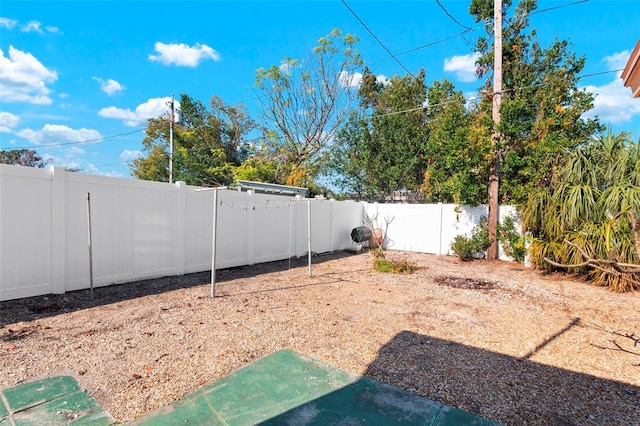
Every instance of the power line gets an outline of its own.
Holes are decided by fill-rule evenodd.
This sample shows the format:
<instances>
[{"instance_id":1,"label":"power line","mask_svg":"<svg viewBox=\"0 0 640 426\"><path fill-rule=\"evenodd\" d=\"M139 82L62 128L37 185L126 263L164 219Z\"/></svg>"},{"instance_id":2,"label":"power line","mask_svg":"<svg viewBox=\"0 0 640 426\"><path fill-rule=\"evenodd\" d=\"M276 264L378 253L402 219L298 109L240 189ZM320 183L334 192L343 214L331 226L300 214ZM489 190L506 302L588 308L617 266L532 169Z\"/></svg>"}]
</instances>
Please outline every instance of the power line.
<instances>
[{"instance_id":1,"label":"power line","mask_svg":"<svg viewBox=\"0 0 640 426\"><path fill-rule=\"evenodd\" d=\"M587 74L576 77L577 80L587 77L595 76L600 75L612 73L615 73L623 71L625 69L615 69L617 70L613 70L598 72Z\"/></svg>"},{"instance_id":2,"label":"power line","mask_svg":"<svg viewBox=\"0 0 640 426\"><path fill-rule=\"evenodd\" d=\"M2 149L8 151L23 149L42 148L47 148L64 146L71 145L81 144L93 142L98 142L113 139L120 137L129 135L140 132L147 129L142 128L133 131L114 135L98 138L72 142L57 143L42 145L35 145L26 146L12 147L8 149Z\"/></svg>"},{"instance_id":3,"label":"power line","mask_svg":"<svg viewBox=\"0 0 640 426\"><path fill-rule=\"evenodd\" d=\"M582 3L588 2L590 0L581 0L570 3L556 6L538 10L532 11L534 12L529 13L529 15L533 15L535 14L549 11L566 7Z\"/></svg>"},{"instance_id":4,"label":"power line","mask_svg":"<svg viewBox=\"0 0 640 426\"><path fill-rule=\"evenodd\" d=\"M410 75L415 79L415 77L403 63L387 48L369 28L355 12L346 2L345 0L341 0L345 6L353 15L360 23L365 29L374 39L393 59Z\"/></svg>"},{"instance_id":5,"label":"power line","mask_svg":"<svg viewBox=\"0 0 640 426\"><path fill-rule=\"evenodd\" d=\"M438 5L450 19L458 25L467 30L472 30L472 28L466 26L461 23L449 13L445 7L441 4L440 0L436 0L436 2Z\"/></svg>"},{"instance_id":6,"label":"power line","mask_svg":"<svg viewBox=\"0 0 640 426\"><path fill-rule=\"evenodd\" d=\"M404 51L400 53L395 54L395 57L400 56L435 45L439 44L444 42L461 36L469 32L470 32L475 30L471 28L466 30L452 36L432 42ZM393 58L391 57L386 57L371 62L374 63L379 62Z\"/></svg>"}]
</instances>

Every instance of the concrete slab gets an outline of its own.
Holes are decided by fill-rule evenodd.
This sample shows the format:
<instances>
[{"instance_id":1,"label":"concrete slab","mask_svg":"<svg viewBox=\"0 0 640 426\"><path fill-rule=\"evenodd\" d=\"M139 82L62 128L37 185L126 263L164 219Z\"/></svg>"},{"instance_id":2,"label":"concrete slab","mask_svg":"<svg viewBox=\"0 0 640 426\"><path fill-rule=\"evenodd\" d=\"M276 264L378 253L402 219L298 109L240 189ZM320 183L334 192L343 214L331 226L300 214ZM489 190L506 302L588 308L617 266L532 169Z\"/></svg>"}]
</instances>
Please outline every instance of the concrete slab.
<instances>
[{"instance_id":1,"label":"concrete slab","mask_svg":"<svg viewBox=\"0 0 640 426\"><path fill-rule=\"evenodd\" d=\"M251 425L376 425L385 426L396 425L411 426L415 425L448 426L468 425L491 426L496 425L485 419L416 395L384 383L349 373L288 350L271 354L212 383L176 402L151 413L126 425L175 425L179 424L240 426ZM94 399L81 389L73 377L61 376L24 384L0 391L0 423L14 426L55 425L86 425L107 426L117 424L111 415L103 410Z\"/></svg>"},{"instance_id":2,"label":"concrete slab","mask_svg":"<svg viewBox=\"0 0 640 426\"><path fill-rule=\"evenodd\" d=\"M108 426L116 423L112 416L103 410L91 396L81 389L74 378L67 376L59 376L28 383L3 390L0 394L5 411L0 410L0 418L0 422L5 421L14 426L57 425L85 425ZM5 417L1 416L5 412Z\"/></svg>"},{"instance_id":3,"label":"concrete slab","mask_svg":"<svg viewBox=\"0 0 640 426\"><path fill-rule=\"evenodd\" d=\"M302 425L327 425L338 424L361 425L495 425L490 421L371 379L354 375L290 351L286 350L272 354L236 371L177 402L145 416L128 425L173 425L178 424L217 425L279 425L283 424Z\"/></svg>"}]
</instances>

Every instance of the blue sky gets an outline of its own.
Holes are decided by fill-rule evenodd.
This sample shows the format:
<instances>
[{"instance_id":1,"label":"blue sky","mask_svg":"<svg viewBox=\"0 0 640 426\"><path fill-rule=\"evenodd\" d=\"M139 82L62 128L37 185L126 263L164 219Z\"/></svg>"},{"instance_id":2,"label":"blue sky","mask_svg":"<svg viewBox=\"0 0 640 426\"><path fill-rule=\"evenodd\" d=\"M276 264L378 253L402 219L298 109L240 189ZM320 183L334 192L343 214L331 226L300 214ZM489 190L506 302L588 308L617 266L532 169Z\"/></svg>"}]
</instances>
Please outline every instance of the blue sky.
<instances>
[{"instance_id":1,"label":"blue sky","mask_svg":"<svg viewBox=\"0 0 640 426\"><path fill-rule=\"evenodd\" d=\"M405 75L405 70L387 54L341 1L57 1L1 0L0 11L0 149L25 148L34 149L53 164L79 168L85 173L131 177L127 162L139 155L147 118L166 114L168 97L184 93L206 104L216 94L229 104L243 103L256 120L260 115L253 83L256 69L277 64L286 56L304 58L319 38L336 28L359 36L358 47L371 71L384 76ZM588 59L579 85L597 94L594 113L616 131L630 131L636 141L640 138L640 99L632 99L630 88L624 88L618 72L607 72L623 68L640 35L640 3L636 0L616 1L538 0L538 12L530 17L544 46L556 38L570 40L574 52ZM465 29L448 17L435 0L409 1L347 1L348 5L390 51L397 54L434 42L447 40L397 57L413 73L425 67L428 83L447 77L470 98L476 96L480 83L473 77L473 40L484 32L468 15L469 0L439 0L453 18L474 31L455 37Z\"/></svg>"}]
</instances>

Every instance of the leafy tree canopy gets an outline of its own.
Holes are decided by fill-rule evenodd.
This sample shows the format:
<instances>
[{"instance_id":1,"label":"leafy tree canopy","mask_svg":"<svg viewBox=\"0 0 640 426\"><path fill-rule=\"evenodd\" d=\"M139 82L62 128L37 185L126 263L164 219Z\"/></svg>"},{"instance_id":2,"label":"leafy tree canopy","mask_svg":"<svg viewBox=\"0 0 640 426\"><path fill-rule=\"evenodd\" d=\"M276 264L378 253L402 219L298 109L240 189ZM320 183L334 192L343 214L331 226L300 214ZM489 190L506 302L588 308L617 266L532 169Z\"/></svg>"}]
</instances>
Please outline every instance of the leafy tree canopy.
<instances>
[{"instance_id":1,"label":"leafy tree canopy","mask_svg":"<svg viewBox=\"0 0 640 426\"><path fill-rule=\"evenodd\" d=\"M286 58L278 65L273 65L267 69L261 68L256 71L255 85L259 90L264 118L273 126L270 140L279 156L283 155L289 169L288 184L298 186L307 186L312 184L317 176L326 158L326 149L349 113L354 95L353 87L355 69L363 63L355 46L358 38L350 34L342 35L341 30L335 29L329 34L318 40L318 44L305 60Z\"/></svg>"},{"instance_id":2,"label":"leafy tree canopy","mask_svg":"<svg viewBox=\"0 0 640 426\"><path fill-rule=\"evenodd\" d=\"M39 156L35 150L23 149L19 149L17 150L0 150L0 164L9 164L30 167L43 168L48 165L48 161Z\"/></svg>"},{"instance_id":3,"label":"leafy tree canopy","mask_svg":"<svg viewBox=\"0 0 640 426\"><path fill-rule=\"evenodd\" d=\"M578 76L585 64L585 57L572 53L570 43L564 40L556 40L547 47L540 46L535 29L530 28L528 16L537 6L537 0L521 0L511 16L508 12L512 2L504 0L503 7L505 24L503 28L503 81L500 131L502 138L497 150L501 159L500 182L500 202L524 203L531 191L541 186L549 185L560 157L564 152L580 145L603 129L597 120L582 118L584 113L593 107L593 95L577 87ZM469 10L476 21L485 23L487 35L478 39L475 48L481 55L477 61L477 73L480 78L485 78L484 93L493 93L493 0L472 0ZM491 129L493 125L491 119L492 98L489 94L480 105L480 110L485 112L485 126Z\"/></svg>"},{"instance_id":4,"label":"leafy tree canopy","mask_svg":"<svg viewBox=\"0 0 640 426\"><path fill-rule=\"evenodd\" d=\"M173 167L174 180L182 180L188 184L205 186L228 185L233 181L234 170L247 158L251 146L248 135L258 127L255 121L240 107L226 105L220 97L212 97L208 107L182 93L180 100L182 122L174 125L173 142L174 146ZM146 156L133 161L130 167L134 176L139 179L162 181L167 181L169 174L169 159L170 125L168 117L149 119L143 144Z\"/></svg>"}]
</instances>

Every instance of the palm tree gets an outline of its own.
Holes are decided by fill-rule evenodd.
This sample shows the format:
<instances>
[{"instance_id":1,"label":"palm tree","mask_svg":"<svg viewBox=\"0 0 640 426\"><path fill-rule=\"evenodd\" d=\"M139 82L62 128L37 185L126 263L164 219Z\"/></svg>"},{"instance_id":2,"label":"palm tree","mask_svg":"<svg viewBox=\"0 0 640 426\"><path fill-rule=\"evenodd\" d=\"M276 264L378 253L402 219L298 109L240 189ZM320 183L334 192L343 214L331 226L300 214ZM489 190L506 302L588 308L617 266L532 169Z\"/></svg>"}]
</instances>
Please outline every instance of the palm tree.
<instances>
[{"instance_id":1,"label":"palm tree","mask_svg":"<svg viewBox=\"0 0 640 426\"><path fill-rule=\"evenodd\" d=\"M534 265L542 269L566 268L583 276L597 285L605 286L615 291L629 291L640 288L640 143L633 143L629 133L613 134L610 129L605 135L600 135L571 151L562 159L550 186L540 189L530 197L523 210L523 223L525 230L531 232L533 237L529 252Z\"/></svg>"}]
</instances>

